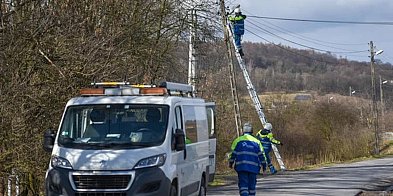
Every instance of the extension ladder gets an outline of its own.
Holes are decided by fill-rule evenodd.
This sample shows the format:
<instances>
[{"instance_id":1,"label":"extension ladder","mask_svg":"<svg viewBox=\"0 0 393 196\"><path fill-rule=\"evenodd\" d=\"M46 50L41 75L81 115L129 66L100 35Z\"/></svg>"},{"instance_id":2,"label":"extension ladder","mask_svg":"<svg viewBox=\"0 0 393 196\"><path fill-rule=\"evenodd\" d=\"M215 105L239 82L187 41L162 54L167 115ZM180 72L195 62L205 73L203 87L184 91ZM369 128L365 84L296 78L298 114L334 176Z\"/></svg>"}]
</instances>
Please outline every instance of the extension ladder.
<instances>
[{"instance_id":1,"label":"extension ladder","mask_svg":"<svg viewBox=\"0 0 393 196\"><path fill-rule=\"evenodd\" d=\"M241 56L239 52L239 50L236 46L231 26L231 23L227 18L226 25L229 36L229 39L231 39L235 49L236 58L237 58L239 65L241 69L247 85L247 89L252 100L262 125L265 125L267 122L265 116L263 112L263 107L261 103L254 87L252 83L249 75L244 61ZM281 170L286 170L285 166L280 155L278 150L275 144L272 144L272 148L276 158L280 166Z\"/></svg>"}]
</instances>

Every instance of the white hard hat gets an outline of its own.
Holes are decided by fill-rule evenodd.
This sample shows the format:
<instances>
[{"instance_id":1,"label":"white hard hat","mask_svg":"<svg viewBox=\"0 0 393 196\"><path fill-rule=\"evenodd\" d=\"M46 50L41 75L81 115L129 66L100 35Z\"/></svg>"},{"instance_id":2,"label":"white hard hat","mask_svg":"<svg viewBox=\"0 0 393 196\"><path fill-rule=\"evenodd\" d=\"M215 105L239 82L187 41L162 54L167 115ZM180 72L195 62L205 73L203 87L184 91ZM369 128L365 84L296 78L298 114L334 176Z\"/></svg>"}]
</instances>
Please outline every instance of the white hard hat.
<instances>
[{"instance_id":1,"label":"white hard hat","mask_svg":"<svg viewBox=\"0 0 393 196\"><path fill-rule=\"evenodd\" d=\"M249 133L253 131L252 128L252 127L251 123L247 122L246 122L243 127L243 132L247 133L245 132Z\"/></svg>"},{"instance_id":2,"label":"white hard hat","mask_svg":"<svg viewBox=\"0 0 393 196\"><path fill-rule=\"evenodd\" d=\"M272 130L272 124L271 123L267 123L264 125L264 129L268 130Z\"/></svg>"},{"instance_id":3,"label":"white hard hat","mask_svg":"<svg viewBox=\"0 0 393 196\"><path fill-rule=\"evenodd\" d=\"M240 13L241 12L240 8L235 8L234 13Z\"/></svg>"}]
</instances>

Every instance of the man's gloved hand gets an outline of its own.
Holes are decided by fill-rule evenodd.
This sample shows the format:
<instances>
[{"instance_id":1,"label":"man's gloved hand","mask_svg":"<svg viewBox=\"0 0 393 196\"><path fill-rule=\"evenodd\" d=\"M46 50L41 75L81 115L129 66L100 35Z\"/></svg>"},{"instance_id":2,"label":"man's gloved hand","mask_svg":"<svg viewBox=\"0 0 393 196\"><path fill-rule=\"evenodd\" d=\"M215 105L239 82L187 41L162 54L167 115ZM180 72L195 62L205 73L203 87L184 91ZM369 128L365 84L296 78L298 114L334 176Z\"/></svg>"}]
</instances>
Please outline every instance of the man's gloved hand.
<instances>
[{"instance_id":1,"label":"man's gloved hand","mask_svg":"<svg viewBox=\"0 0 393 196\"><path fill-rule=\"evenodd\" d=\"M272 164L270 167L269 165L270 173L273 174L277 173L277 171Z\"/></svg>"}]
</instances>

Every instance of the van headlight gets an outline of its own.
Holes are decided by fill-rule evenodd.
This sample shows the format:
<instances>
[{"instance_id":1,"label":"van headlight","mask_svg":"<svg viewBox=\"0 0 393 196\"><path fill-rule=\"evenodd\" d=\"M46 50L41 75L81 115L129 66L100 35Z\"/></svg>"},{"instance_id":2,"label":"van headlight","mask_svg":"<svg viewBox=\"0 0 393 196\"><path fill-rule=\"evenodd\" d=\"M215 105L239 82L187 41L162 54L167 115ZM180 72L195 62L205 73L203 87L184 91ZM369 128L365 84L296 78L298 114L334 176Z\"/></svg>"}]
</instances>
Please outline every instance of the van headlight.
<instances>
[{"instance_id":1,"label":"van headlight","mask_svg":"<svg viewBox=\"0 0 393 196\"><path fill-rule=\"evenodd\" d=\"M55 167L68 169L72 169L72 167L70 163L67 159L60 157L56 156L52 156L51 161L52 167Z\"/></svg>"},{"instance_id":2,"label":"van headlight","mask_svg":"<svg viewBox=\"0 0 393 196\"><path fill-rule=\"evenodd\" d=\"M146 158L145 158L141 160L135 165L134 169L138 169L150 167L158 167L164 165L166 158L166 154L161 154L159 155L154 156Z\"/></svg>"}]
</instances>

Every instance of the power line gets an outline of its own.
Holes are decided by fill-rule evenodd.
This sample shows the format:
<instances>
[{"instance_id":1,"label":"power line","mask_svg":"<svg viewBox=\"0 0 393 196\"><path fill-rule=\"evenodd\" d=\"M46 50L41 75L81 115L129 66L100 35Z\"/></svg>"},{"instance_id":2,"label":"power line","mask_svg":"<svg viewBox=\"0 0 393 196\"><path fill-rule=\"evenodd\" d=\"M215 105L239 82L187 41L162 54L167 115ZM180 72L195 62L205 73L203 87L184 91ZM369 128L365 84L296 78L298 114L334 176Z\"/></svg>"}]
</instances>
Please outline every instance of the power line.
<instances>
[{"instance_id":1,"label":"power line","mask_svg":"<svg viewBox=\"0 0 393 196\"><path fill-rule=\"evenodd\" d=\"M310 49L318 51L331 53L338 54L338 55L342 54L359 53L366 52L369 50L357 50L359 51L345 49L331 46L326 45L304 39L298 36L290 35L292 36L302 40L306 41L319 45L332 48L342 50L346 50L344 51L331 51L318 48L309 46L304 44L293 41L278 35L270 31L265 29L254 23L249 20L249 23L255 26L259 29L260 29L266 33L267 33L273 36L286 41L293 44L304 47ZM276 28L274 28L270 27L270 28L288 35L288 34ZM257 22L258 24L262 25L261 23ZM277 26L276 26L276 27L280 28Z\"/></svg>"},{"instance_id":2,"label":"power line","mask_svg":"<svg viewBox=\"0 0 393 196\"><path fill-rule=\"evenodd\" d=\"M366 45L366 43L342 43L330 42L317 39L309 37L304 36L300 34L292 32L293 31L286 30L289 33L293 34L292 36L296 37L303 40L308 41L312 43L321 42L318 44L325 46L327 45L320 44L322 43L334 45L353 45ZM262 20L265 22L272 25L277 27L278 28L283 29L285 31L285 29L271 23L265 20ZM330 46L330 47L334 48L331 46Z\"/></svg>"},{"instance_id":3,"label":"power line","mask_svg":"<svg viewBox=\"0 0 393 196\"><path fill-rule=\"evenodd\" d=\"M325 23L329 23L348 24L367 25L393 25L393 21L384 21L380 22L374 21L368 21L364 22L356 21L348 21L330 20L324 20L306 19L289 18L273 17L259 16L252 15L246 17L255 18L259 18L275 20L295 21L298 22L308 22Z\"/></svg>"},{"instance_id":4,"label":"power line","mask_svg":"<svg viewBox=\"0 0 393 196\"><path fill-rule=\"evenodd\" d=\"M266 26L277 31L284 33L302 40L317 44L328 47L334 48L336 47L328 46L323 44L319 44L322 43L336 45L365 45L368 43L342 43L330 42L317 39L309 37L307 37L289 30L281 27L272 23L262 19L262 21L268 24L270 24L269 25L265 25ZM262 25L260 22L256 22ZM249 12L248 12L244 10L247 13L251 13ZM273 26L277 28L270 27ZM337 48L335 49L339 49L341 48ZM321 43L316 43L319 42ZM346 49L341 49L344 50Z\"/></svg>"},{"instance_id":5,"label":"power line","mask_svg":"<svg viewBox=\"0 0 393 196\"><path fill-rule=\"evenodd\" d=\"M380 56L379 59L382 59L386 61L384 62L390 62L388 63L393 62L393 59L386 55L382 55L384 56Z\"/></svg>"},{"instance_id":6,"label":"power line","mask_svg":"<svg viewBox=\"0 0 393 196\"><path fill-rule=\"evenodd\" d=\"M278 29L267 26L268 27L275 30L285 34L302 40L305 41L316 44L322 46L328 47L330 48L337 49L345 51L348 51L348 53L352 53L352 52L356 53L360 51L356 51L342 48L331 46L324 44L318 43L318 42L303 38L301 38L305 36L299 36L301 35L295 36L297 35L291 35L295 33L289 34L287 33ZM257 22L257 23L262 25L261 23ZM277 27L279 28L278 25Z\"/></svg>"},{"instance_id":7,"label":"power line","mask_svg":"<svg viewBox=\"0 0 393 196\"><path fill-rule=\"evenodd\" d=\"M341 52L339 51L331 51L317 48L305 45L285 38L281 36L275 34L261 27L250 21L249 22L249 23L255 26L265 32L271 35L286 41L294 44L300 46L310 49L323 52L334 53L338 54L341 53L345 53L343 54L350 53L358 53L365 52L368 50L354 51Z\"/></svg>"},{"instance_id":8,"label":"power line","mask_svg":"<svg viewBox=\"0 0 393 196\"><path fill-rule=\"evenodd\" d=\"M313 47L308 46L304 44L300 43L287 39L272 32L268 30L263 28L256 24L250 21L250 25L251 24L255 26L260 30L253 28L254 30L261 31L261 30L266 33L270 35L286 41L309 49L322 52L326 52L330 54L337 54L341 56L339 53L343 54L367 52L369 50L361 50L359 51L349 50L347 52L333 51L325 50ZM302 56L311 60L317 61L325 63L335 64L334 62L330 62L325 60L316 59L306 55L300 53L294 52L294 51L277 44L253 32L248 29L245 30L265 41L273 45L293 54L295 54L299 56ZM343 50L347 50L347 49L338 48L324 45L324 46L338 49ZM246 16L249 17L255 17L260 18L262 17L254 16ZM279 31L281 31L274 28L271 28ZM313 42L313 43L318 44L318 43ZM318 45L322 45L324 44L320 44ZM270 18L272 17L267 17Z\"/></svg>"}]
</instances>

